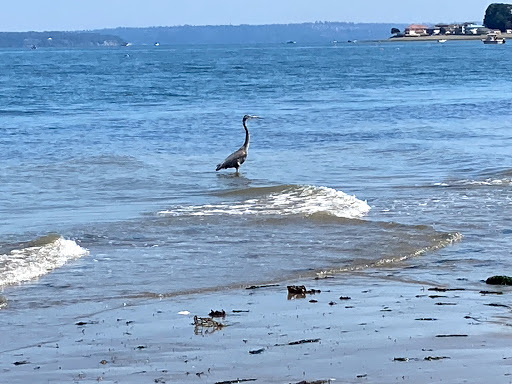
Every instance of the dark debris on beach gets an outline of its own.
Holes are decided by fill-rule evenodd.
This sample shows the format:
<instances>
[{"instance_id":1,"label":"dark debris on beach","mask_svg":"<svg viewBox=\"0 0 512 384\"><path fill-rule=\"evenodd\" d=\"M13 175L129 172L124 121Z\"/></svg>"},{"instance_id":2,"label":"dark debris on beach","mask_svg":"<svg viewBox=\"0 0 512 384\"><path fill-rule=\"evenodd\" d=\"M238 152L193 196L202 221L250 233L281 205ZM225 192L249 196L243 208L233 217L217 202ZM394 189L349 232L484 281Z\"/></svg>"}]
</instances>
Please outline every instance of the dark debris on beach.
<instances>
[{"instance_id":1,"label":"dark debris on beach","mask_svg":"<svg viewBox=\"0 0 512 384\"><path fill-rule=\"evenodd\" d=\"M427 361L438 361L448 359L450 359L450 357L446 356L427 356L422 360ZM393 360L393 361L400 362L419 361L421 360L418 358L399 357L395 357Z\"/></svg>"},{"instance_id":2,"label":"dark debris on beach","mask_svg":"<svg viewBox=\"0 0 512 384\"><path fill-rule=\"evenodd\" d=\"M30 362L26 360L21 360L23 361L17 361L12 364L16 366L23 365L31 363Z\"/></svg>"},{"instance_id":3,"label":"dark debris on beach","mask_svg":"<svg viewBox=\"0 0 512 384\"><path fill-rule=\"evenodd\" d=\"M319 290L312 289L308 290L304 285L296 286L298 285L289 285L291 286L287 286L288 293L290 294L299 295L314 294L321 293L321 291Z\"/></svg>"},{"instance_id":4,"label":"dark debris on beach","mask_svg":"<svg viewBox=\"0 0 512 384\"><path fill-rule=\"evenodd\" d=\"M331 382L331 380L322 380L308 381L303 381L305 380L301 381L294 384L330 384Z\"/></svg>"},{"instance_id":5,"label":"dark debris on beach","mask_svg":"<svg viewBox=\"0 0 512 384\"><path fill-rule=\"evenodd\" d=\"M209 314L210 317L218 317L225 318L226 316L226 312L223 310L220 311L216 310L211 310Z\"/></svg>"},{"instance_id":6,"label":"dark debris on beach","mask_svg":"<svg viewBox=\"0 0 512 384\"><path fill-rule=\"evenodd\" d=\"M75 325L79 326L83 326L93 324L98 324L98 321L78 321L80 322L76 322Z\"/></svg>"},{"instance_id":7,"label":"dark debris on beach","mask_svg":"<svg viewBox=\"0 0 512 384\"><path fill-rule=\"evenodd\" d=\"M288 296L288 300L299 299L307 298L306 297L306 295L313 295L321 293L321 290L311 289L308 290L304 285L289 285L291 286L287 286Z\"/></svg>"},{"instance_id":8,"label":"dark debris on beach","mask_svg":"<svg viewBox=\"0 0 512 384\"><path fill-rule=\"evenodd\" d=\"M288 346L304 344L309 343L315 343L320 342L321 339L317 338L315 339L304 339L296 341L294 341L282 344L276 344L273 346Z\"/></svg>"},{"instance_id":9,"label":"dark debris on beach","mask_svg":"<svg viewBox=\"0 0 512 384\"><path fill-rule=\"evenodd\" d=\"M483 290L479 292L480 294L484 295L488 295L492 294L497 295L503 295L503 292L499 291L491 291Z\"/></svg>"},{"instance_id":10,"label":"dark debris on beach","mask_svg":"<svg viewBox=\"0 0 512 384\"><path fill-rule=\"evenodd\" d=\"M440 338L444 338L459 337L468 337L468 335L466 334L439 334L434 337Z\"/></svg>"},{"instance_id":11,"label":"dark debris on beach","mask_svg":"<svg viewBox=\"0 0 512 384\"><path fill-rule=\"evenodd\" d=\"M266 284L262 285L254 285L247 287L245 288L249 290L264 288L273 287L279 286L279 284Z\"/></svg>"},{"instance_id":12,"label":"dark debris on beach","mask_svg":"<svg viewBox=\"0 0 512 384\"><path fill-rule=\"evenodd\" d=\"M234 384L238 383L249 382L255 381L258 379L252 378L250 379L239 379L224 381L214 383L217 384Z\"/></svg>"},{"instance_id":13,"label":"dark debris on beach","mask_svg":"<svg viewBox=\"0 0 512 384\"><path fill-rule=\"evenodd\" d=\"M429 288L428 291L442 292L455 291L465 291L465 289L463 288L450 288L436 287L432 287L434 288Z\"/></svg>"}]
</instances>

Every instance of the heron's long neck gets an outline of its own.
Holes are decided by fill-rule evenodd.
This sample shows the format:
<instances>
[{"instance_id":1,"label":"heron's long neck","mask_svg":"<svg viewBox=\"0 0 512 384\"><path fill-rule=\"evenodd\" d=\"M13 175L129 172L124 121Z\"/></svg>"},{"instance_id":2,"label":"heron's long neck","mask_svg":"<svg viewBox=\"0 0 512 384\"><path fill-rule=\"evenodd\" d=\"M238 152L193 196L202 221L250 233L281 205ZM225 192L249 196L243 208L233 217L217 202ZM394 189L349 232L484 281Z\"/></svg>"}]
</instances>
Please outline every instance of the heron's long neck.
<instances>
[{"instance_id":1,"label":"heron's long neck","mask_svg":"<svg viewBox=\"0 0 512 384\"><path fill-rule=\"evenodd\" d=\"M244 130L245 128L246 134L245 141L243 147L245 147L247 151L248 150L250 143L250 134L245 122L243 122Z\"/></svg>"}]
</instances>

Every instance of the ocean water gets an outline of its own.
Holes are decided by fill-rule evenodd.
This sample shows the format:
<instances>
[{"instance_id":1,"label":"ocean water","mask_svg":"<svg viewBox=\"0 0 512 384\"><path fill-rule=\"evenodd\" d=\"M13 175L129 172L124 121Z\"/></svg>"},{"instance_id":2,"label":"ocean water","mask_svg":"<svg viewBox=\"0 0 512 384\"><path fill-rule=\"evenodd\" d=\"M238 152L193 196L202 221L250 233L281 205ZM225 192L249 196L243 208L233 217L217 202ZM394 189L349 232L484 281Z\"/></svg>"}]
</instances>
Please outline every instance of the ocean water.
<instances>
[{"instance_id":1,"label":"ocean water","mask_svg":"<svg viewBox=\"0 0 512 384\"><path fill-rule=\"evenodd\" d=\"M28 317L45 308L64 310L77 303L97 310L140 298L169 297L293 279L365 271L375 268L409 269L421 280L452 284L458 279L474 286L490 275L512 273L512 78L509 74L512 51L508 46L485 46L480 42L433 43L367 43L318 46L284 45L257 46L129 47L120 49L0 50L0 292L8 301L0 313L4 331L11 329L10 316ZM252 148L238 176L232 170L215 172L215 166L244 142L243 114L259 114L263 119L249 121Z\"/></svg>"}]
</instances>

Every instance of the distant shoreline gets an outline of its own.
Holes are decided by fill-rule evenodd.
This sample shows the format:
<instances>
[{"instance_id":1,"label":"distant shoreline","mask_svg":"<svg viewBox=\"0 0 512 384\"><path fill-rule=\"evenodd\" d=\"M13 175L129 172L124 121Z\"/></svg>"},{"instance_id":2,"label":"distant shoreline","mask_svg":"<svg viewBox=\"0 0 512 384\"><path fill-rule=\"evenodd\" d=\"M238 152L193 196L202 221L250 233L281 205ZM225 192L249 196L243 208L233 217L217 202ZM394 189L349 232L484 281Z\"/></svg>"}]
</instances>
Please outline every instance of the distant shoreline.
<instances>
[{"instance_id":1,"label":"distant shoreline","mask_svg":"<svg viewBox=\"0 0 512 384\"><path fill-rule=\"evenodd\" d=\"M486 35L430 35L428 36L418 36L414 37L410 36L405 37L392 37L386 40L382 40L382 42L429 42L443 40L451 41L449 40L462 41L469 41L482 40L486 38ZM512 39L512 34L502 33L502 37L506 39Z\"/></svg>"}]
</instances>

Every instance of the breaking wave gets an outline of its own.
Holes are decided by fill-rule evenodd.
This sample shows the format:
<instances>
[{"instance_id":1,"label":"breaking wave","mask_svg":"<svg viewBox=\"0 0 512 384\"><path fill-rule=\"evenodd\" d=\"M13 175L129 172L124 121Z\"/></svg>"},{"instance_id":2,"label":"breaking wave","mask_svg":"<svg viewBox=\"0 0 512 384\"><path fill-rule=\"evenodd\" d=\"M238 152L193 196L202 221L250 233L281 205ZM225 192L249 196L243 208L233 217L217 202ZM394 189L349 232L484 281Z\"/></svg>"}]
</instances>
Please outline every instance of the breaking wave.
<instances>
[{"instance_id":1,"label":"breaking wave","mask_svg":"<svg viewBox=\"0 0 512 384\"><path fill-rule=\"evenodd\" d=\"M15 284L30 280L45 275L53 270L62 266L69 260L76 259L88 254L88 250L81 247L75 242L71 240L67 240L57 235L49 235L38 239L32 242L24 244L4 254L0 254L0 286Z\"/></svg>"},{"instance_id":2,"label":"breaking wave","mask_svg":"<svg viewBox=\"0 0 512 384\"><path fill-rule=\"evenodd\" d=\"M343 218L353 219L365 216L371 208L366 201L359 200L354 196L348 195L341 191L326 187L306 186L283 186L272 188L252 188L239 192L230 192L225 195L241 195L247 197L243 200L238 202L224 202L217 204L210 204L190 206L178 206L172 209L158 212L160 216L179 216L194 215L198 216L215 215L299 215L310 216L320 212Z\"/></svg>"}]
</instances>

